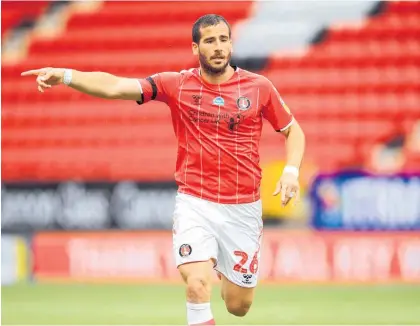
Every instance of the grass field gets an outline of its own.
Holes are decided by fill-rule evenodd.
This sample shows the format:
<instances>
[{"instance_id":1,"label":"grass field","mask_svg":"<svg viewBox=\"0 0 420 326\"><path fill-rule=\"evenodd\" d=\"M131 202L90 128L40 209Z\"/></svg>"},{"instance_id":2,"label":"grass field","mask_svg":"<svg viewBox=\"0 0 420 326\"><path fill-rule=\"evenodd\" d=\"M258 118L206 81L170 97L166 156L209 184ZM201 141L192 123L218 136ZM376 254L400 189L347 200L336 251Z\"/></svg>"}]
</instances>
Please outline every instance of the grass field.
<instances>
[{"instance_id":1,"label":"grass field","mask_svg":"<svg viewBox=\"0 0 420 326\"><path fill-rule=\"evenodd\" d=\"M62 285L44 284L21 285L2 287L2 325L20 324L33 325L38 324L51 325L100 324L115 325L119 324L186 325L184 290L180 285L93 285L71 284ZM219 295L219 289L215 287L212 305L215 318L218 325L225 324L237 325L242 324L254 325L259 324L271 325L280 324L420 324L420 286L399 285L377 286L335 286L293 285L283 286L261 285L257 290L255 302L249 314L244 318L238 318L228 314Z\"/></svg>"}]
</instances>

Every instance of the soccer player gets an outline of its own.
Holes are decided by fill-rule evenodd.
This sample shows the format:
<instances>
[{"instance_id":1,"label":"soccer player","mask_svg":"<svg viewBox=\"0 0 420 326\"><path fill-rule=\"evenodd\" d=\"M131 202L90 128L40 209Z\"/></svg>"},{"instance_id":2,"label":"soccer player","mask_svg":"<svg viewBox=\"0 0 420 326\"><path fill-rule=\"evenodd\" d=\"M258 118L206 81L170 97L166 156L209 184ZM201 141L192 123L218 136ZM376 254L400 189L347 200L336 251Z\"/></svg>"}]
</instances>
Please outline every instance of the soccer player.
<instances>
[{"instance_id":1,"label":"soccer player","mask_svg":"<svg viewBox=\"0 0 420 326\"><path fill-rule=\"evenodd\" d=\"M261 172L258 151L263 119L269 120L274 130L285 135L287 152L287 163L272 195L281 195L281 205L287 205L292 197L299 199L298 175L304 152L305 140L303 132L273 85L267 78L231 65L232 43L230 26L222 16L211 14L198 19L192 27L192 53L198 57L199 67L179 72L161 72L144 79L118 77L104 72L83 72L70 69L46 68L23 72L24 76L35 74L39 92L62 83L78 91L106 99L134 100L140 105L153 100L166 103L171 110L173 127L178 141L178 153L175 176L178 187L174 216L173 237L173 248L177 267L186 285L186 305L188 325L215 325L210 306L212 270L216 270L221 281L221 295L229 312L237 316L245 316L251 306L258 277L259 263L263 224L260 191Z\"/></svg>"}]
</instances>

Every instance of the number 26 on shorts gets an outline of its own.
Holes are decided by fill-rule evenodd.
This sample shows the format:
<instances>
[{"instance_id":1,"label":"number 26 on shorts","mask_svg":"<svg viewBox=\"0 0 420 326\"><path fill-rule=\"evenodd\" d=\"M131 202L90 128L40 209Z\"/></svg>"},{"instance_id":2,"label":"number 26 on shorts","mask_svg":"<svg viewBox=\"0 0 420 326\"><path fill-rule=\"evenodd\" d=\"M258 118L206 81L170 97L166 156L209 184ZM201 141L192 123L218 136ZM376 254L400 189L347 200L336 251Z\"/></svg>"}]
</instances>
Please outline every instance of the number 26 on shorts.
<instances>
[{"instance_id":1,"label":"number 26 on shorts","mask_svg":"<svg viewBox=\"0 0 420 326\"><path fill-rule=\"evenodd\" d=\"M240 262L236 264L233 268L233 270L242 273L248 273L247 269L243 267L247 262L249 258L247 253L246 253L242 251L234 251L234 255L239 257L241 258ZM250 264L249 269L249 273L253 274L257 273L258 269L258 250L254 255Z\"/></svg>"}]
</instances>

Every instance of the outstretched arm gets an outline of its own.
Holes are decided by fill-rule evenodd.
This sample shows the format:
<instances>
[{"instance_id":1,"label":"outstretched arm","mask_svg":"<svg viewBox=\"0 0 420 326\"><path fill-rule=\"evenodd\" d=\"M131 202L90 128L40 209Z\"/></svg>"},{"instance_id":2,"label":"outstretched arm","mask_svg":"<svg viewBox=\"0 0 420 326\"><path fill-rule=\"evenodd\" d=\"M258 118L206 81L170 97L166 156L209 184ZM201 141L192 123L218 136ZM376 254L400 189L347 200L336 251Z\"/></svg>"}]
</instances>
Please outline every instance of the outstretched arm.
<instances>
[{"instance_id":1,"label":"outstretched arm","mask_svg":"<svg viewBox=\"0 0 420 326\"><path fill-rule=\"evenodd\" d=\"M64 83L74 89L86 94L106 99L139 100L141 99L142 92L140 84L138 80L134 78L128 78L120 77L104 72L84 72L70 69L56 68L52 68L45 68L27 71L20 74L23 76L37 76L36 81L38 85L38 91L43 92L50 87Z\"/></svg>"}]
</instances>

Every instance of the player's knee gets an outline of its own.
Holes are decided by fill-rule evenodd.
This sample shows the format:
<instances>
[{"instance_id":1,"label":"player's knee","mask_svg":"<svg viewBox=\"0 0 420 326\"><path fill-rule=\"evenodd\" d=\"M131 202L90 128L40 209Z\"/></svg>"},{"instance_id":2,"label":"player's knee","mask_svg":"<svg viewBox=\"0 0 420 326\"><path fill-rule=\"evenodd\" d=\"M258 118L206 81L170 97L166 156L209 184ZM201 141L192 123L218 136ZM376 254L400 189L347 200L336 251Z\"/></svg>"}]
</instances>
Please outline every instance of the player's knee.
<instances>
[{"instance_id":1,"label":"player's knee","mask_svg":"<svg viewBox=\"0 0 420 326\"><path fill-rule=\"evenodd\" d=\"M249 311L253 301L241 299L239 300L231 300L226 302L226 305L228 312L236 316L241 317L245 316L248 312Z\"/></svg>"},{"instance_id":2,"label":"player's knee","mask_svg":"<svg viewBox=\"0 0 420 326\"><path fill-rule=\"evenodd\" d=\"M194 276L190 276L187 280L187 298L189 302L199 303L204 302L208 302L210 298L210 290L211 292L210 284L209 280L208 280L204 277Z\"/></svg>"}]
</instances>

